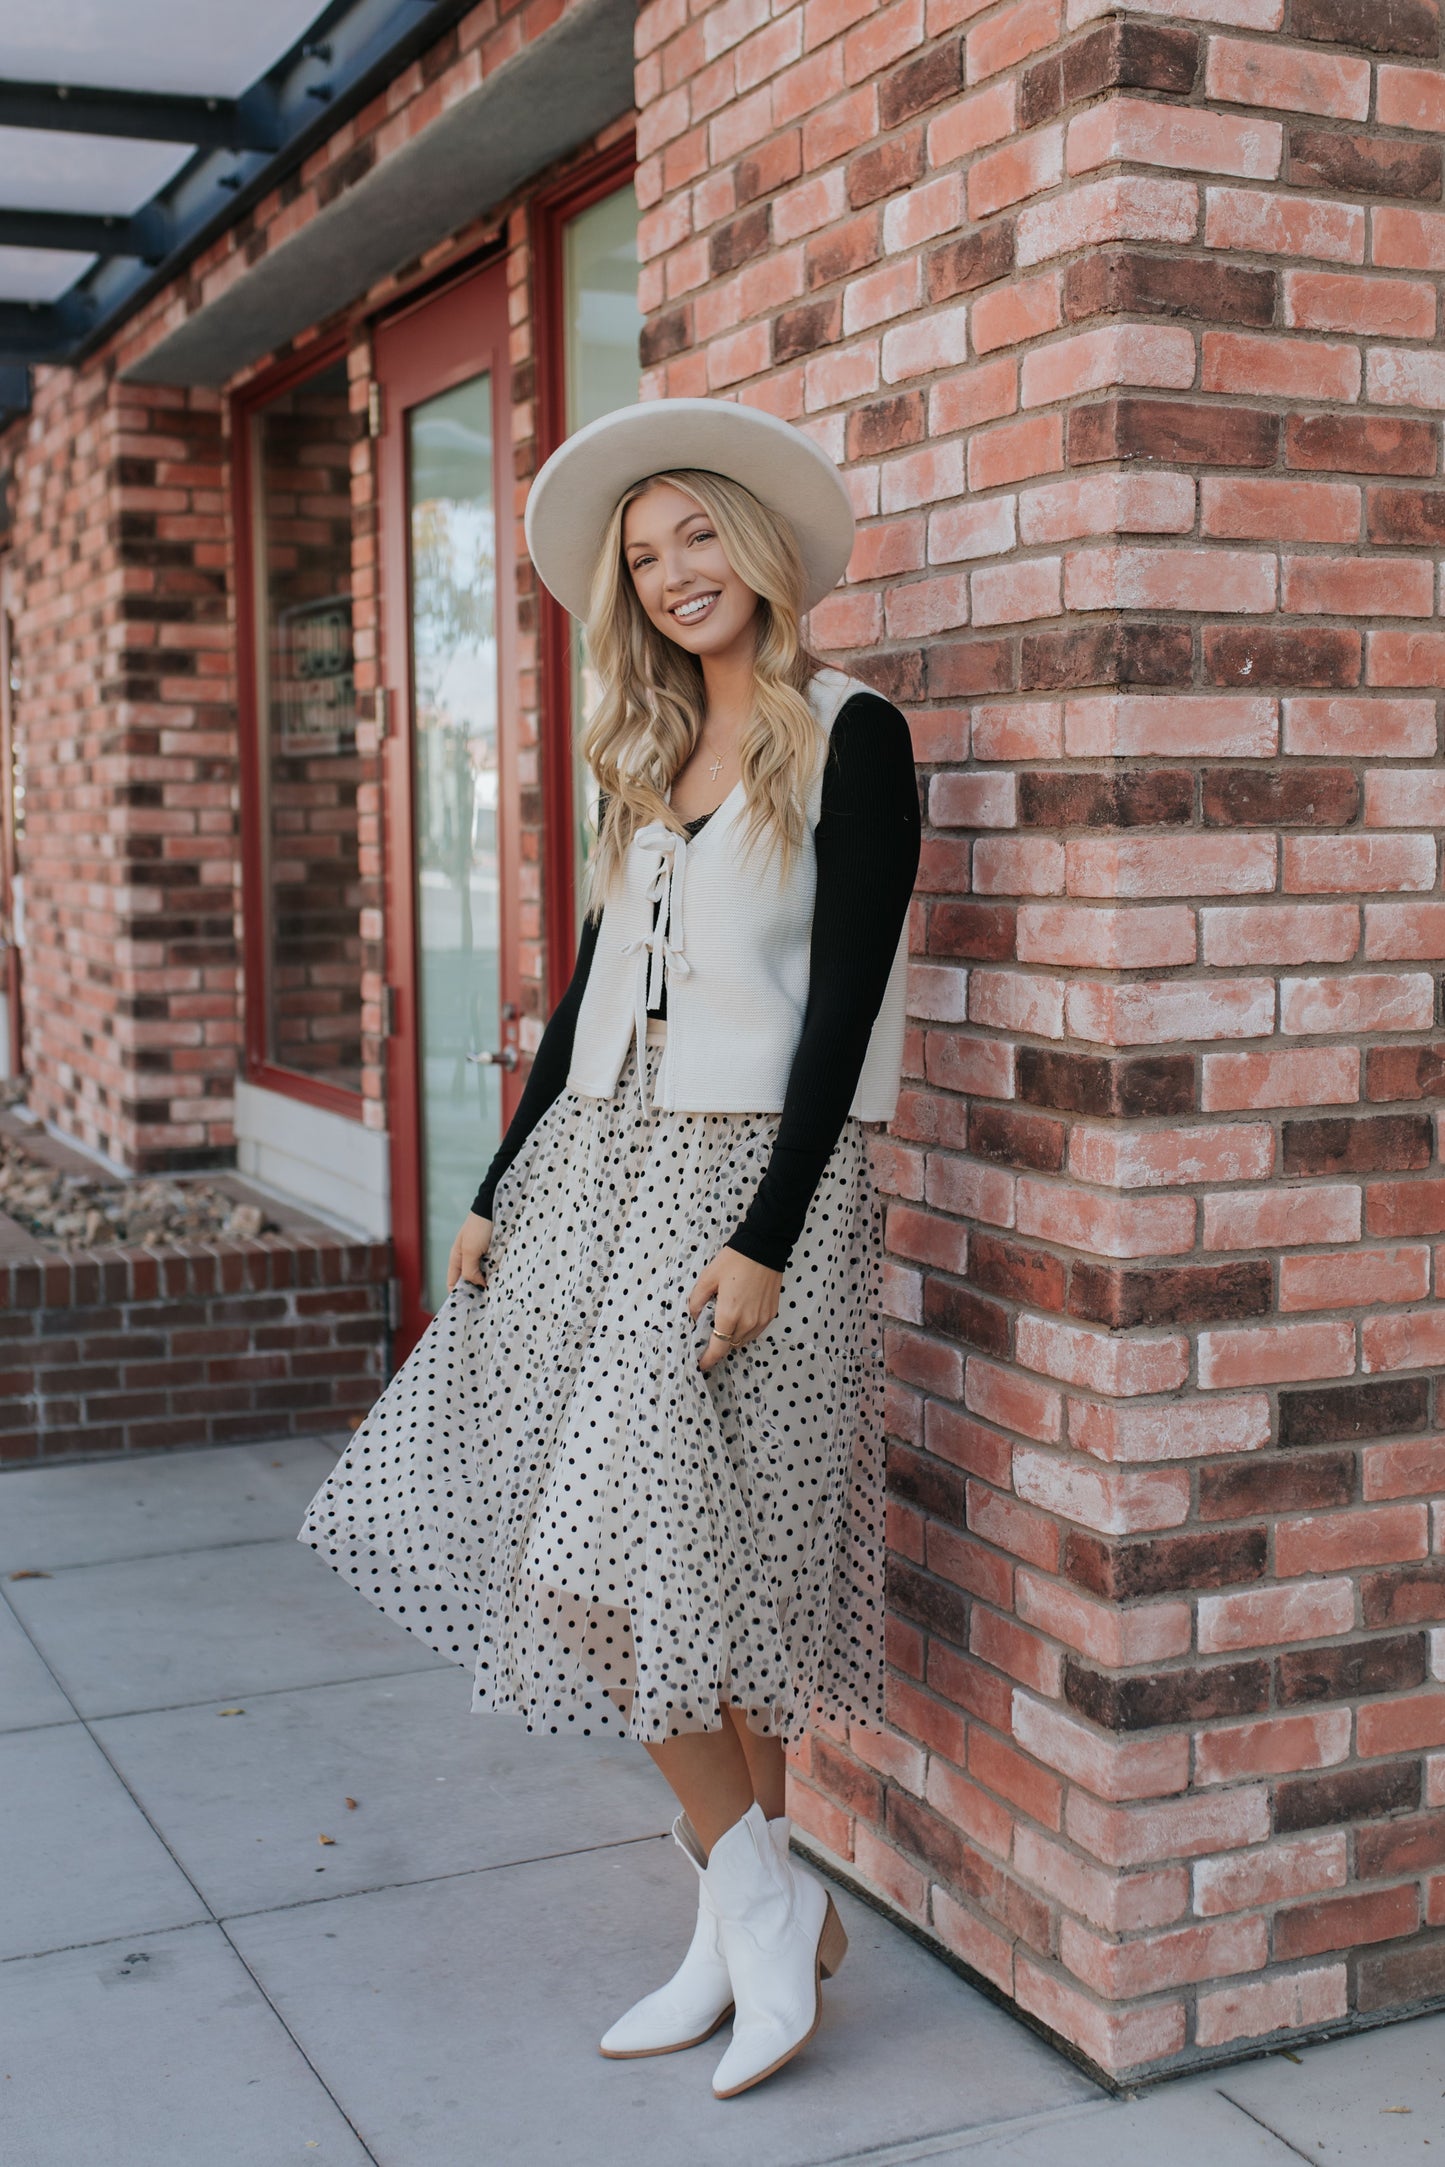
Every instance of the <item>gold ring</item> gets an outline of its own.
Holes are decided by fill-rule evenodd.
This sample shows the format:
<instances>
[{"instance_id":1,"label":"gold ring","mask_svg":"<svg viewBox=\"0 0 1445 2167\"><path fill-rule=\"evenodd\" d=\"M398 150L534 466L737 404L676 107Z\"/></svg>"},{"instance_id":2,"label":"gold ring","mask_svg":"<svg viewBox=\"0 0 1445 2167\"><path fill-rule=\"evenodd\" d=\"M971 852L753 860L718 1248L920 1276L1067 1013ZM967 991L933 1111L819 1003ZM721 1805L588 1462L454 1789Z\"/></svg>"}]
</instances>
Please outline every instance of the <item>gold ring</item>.
<instances>
[{"instance_id":1,"label":"gold ring","mask_svg":"<svg viewBox=\"0 0 1445 2167\"><path fill-rule=\"evenodd\" d=\"M732 1337L723 1333L714 1327L711 1336L722 1341L729 1346L745 1344L744 1340Z\"/></svg>"}]
</instances>

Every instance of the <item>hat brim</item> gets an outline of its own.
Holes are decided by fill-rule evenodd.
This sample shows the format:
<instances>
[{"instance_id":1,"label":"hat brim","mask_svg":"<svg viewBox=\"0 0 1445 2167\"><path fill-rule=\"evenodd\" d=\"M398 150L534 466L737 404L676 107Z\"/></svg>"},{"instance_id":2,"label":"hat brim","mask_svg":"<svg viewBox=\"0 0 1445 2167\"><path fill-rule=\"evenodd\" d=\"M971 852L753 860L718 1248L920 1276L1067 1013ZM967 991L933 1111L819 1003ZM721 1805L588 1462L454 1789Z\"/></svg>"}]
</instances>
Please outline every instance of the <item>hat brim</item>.
<instances>
[{"instance_id":1,"label":"hat brim","mask_svg":"<svg viewBox=\"0 0 1445 2167\"><path fill-rule=\"evenodd\" d=\"M739 483L792 528L806 575L805 607L811 607L835 587L846 566L854 537L854 517L843 478L828 456L801 431L767 413L718 399L675 398L648 401L611 412L579 430L552 453L534 480L525 510L525 532L531 560L547 588L573 616L586 619L595 564L608 523L624 491L653 474L688 468L720 474Z\"/></svg>"}]
</instances>

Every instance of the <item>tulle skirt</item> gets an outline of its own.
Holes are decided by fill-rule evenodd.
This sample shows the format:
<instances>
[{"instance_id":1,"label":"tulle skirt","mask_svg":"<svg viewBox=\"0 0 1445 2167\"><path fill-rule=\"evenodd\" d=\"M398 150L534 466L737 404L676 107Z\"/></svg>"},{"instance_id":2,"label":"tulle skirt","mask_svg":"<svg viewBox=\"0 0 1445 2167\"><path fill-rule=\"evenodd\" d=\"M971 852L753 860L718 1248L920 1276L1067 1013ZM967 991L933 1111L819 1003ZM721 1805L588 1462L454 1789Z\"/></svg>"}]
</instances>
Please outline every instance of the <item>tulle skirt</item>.
<instances>
[{"instance_id":1,"label":"tulle skirt","mask_svg":"<svg viewBox=\"0 0 1445 2167\"><path fill-rule=\"evenodd\" d=\"M825 1169L783 1280L779 1315L763 1335L702 1373L712 1309L690 1318L688 1290L743 1217L766 1167L780 1117L642 1109L632 1048L613 1098L560 1094L498 1185L484 1285L454 1288L312 1501L298 1537L395 1622L474 1673L473 1709L519 1711L530 1730L623 1734L647 1742L720 1726L727 1702L759 1733L794 1740L816 1715L883 1723L883 1362L879 1310L883 1220L863 1125L850 1117ZM654 1079L662 1047L650 1036L642 1054Z\"/></svg>"}]
</instances>

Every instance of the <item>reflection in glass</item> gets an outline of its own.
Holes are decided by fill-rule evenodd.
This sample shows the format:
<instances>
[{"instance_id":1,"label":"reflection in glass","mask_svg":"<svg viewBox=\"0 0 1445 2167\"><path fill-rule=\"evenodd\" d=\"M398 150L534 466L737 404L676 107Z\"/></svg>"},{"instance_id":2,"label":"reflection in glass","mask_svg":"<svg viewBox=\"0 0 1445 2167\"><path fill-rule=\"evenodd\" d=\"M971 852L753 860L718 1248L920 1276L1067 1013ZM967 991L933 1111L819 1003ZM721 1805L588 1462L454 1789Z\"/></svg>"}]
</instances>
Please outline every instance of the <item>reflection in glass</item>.
<instances>
[{"instance_id":1,"label":"reflection in glass","mask_svg":"<svg viewBox=\"0 0 1445 2167\"><path fill-rule=\"evenodd\" d=\"M424 1306L435 1312L445 1298L449 1248L500 1135L500 1070L468 1064L468 1051L496 1047L499 1023L498 706L494 481L490 376L482 375L411 410L407 416L413 711L418 1030L424 1194Z\"/></svg>"},{"instance_id":2,"label":"reflection in glass","mask_svg":"<svg viewBox=\"0 0 1445 2167\"><path fill-rule=\"evenodd\" d=\"M257 665L265 873L263 899L268 945L266 1058L280 1066L352 1090L360 1090L361 896L352 636L350 455L353 430L345 364L338 362L268 402L255 416L251 433L257 606Z\"/></svg>"},{"instance_id":3,"label":"reflection in glass","mask_svg":"<svg viewBox=\"0 0 1445 2167\"><path fill-rule=\"evenodd\" d=\"M642 321L637 302L637 200L630 182L567 222L564 243L566 433L636 400L639 388L639 339ZM594 788L580 758L574 756L574 834L579 923L586 855L593 828ZM588 664L582 628L573 621L571 708L575 741L598 696L599 689Z\"/></svg>"}]
</instances>

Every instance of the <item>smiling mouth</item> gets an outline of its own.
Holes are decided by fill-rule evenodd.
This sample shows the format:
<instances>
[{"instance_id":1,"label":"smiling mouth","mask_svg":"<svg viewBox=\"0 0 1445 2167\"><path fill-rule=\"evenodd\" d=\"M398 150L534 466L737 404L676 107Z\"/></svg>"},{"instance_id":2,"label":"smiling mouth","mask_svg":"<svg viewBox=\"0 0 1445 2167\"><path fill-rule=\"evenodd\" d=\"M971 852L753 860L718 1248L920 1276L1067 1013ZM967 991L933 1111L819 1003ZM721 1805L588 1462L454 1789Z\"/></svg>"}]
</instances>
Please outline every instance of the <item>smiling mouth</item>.
<instances>
[{"instance_id":1,"label":"smiling mouth","mask_svg":"<svg viewBox=\"0 0 1445 2167\"><path fill-rule=\"evenodd\" d=\"M678 622L687 625L699 623L708 615L719 598L720 589L699 597L692 597L672 607L670 612Z\"/></svg>"}]
</instances>

